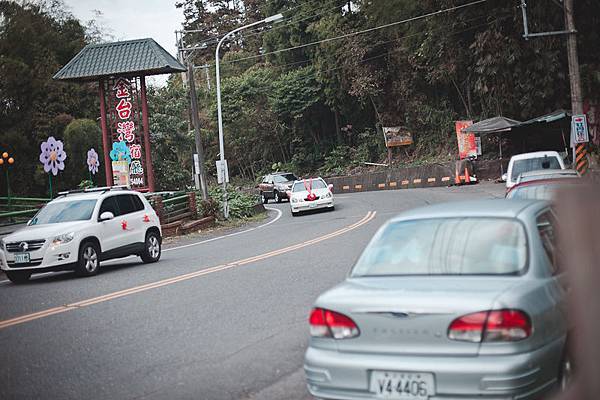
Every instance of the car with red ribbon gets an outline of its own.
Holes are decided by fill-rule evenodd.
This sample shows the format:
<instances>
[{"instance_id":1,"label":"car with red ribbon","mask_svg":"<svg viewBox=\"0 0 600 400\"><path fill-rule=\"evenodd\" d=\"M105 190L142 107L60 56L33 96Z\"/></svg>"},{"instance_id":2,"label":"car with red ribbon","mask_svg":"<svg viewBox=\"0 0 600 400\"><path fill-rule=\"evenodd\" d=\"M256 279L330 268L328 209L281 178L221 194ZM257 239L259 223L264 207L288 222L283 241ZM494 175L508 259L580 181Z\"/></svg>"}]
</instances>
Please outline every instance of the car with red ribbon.
<instances>
[{"instance_id":1,"label":"car with red ribbon","mask_svg":"<svg viewBox=\"0 0 600 400\"><path fill-rule=\"evenodd\" d=\"M300 212L321 209L334 210L333 185L327 183L320 177L315 178L309 178L295 181L292 186L291 190L287 194L290 201L291 214L296 217Z\"/></svg>"},{"instance_id":2,"label":"car with red ribbon","mask_svg":"<svg viewBox=\"0 0 600 400\"><path fill-rule=\"evenodd\" d=\"M142 194L122 187L105 187L58 193L58 197L47 204L21 229L0 239L0 267L14 284L26 282L32 274L60 270L74 270L78 276L91 276L99 272L101 261L133 255L139 256L145 264L160 260L162 238L159 218L150 204Z\"/></svg>"}]
</instances>

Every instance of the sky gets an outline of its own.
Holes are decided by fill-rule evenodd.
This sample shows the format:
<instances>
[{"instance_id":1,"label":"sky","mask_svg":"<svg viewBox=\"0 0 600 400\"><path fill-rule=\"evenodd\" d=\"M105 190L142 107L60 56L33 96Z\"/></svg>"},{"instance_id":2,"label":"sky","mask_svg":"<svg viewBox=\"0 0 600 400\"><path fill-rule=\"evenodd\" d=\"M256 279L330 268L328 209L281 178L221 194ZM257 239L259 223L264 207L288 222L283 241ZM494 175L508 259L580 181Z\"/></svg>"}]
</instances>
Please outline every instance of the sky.
<instances>
[{"instance_id":1,"label":"sky","mask_svg":"<svg viewBox=\"0 0 600 400\"><path fill-rule=\"evenodd\" d=\"M96 18L95 10L101 11L102 16L98 21L116 41L121 40L137 39L151 37L172 55L176 56L175 36L174 31L180 29L183 21L183 11L175 7L176 0L64 0L66 4L75 17L84 22ZM164 85L169 75L161 75L147 79L150 84Z\"/></svg>"}]
</instances>

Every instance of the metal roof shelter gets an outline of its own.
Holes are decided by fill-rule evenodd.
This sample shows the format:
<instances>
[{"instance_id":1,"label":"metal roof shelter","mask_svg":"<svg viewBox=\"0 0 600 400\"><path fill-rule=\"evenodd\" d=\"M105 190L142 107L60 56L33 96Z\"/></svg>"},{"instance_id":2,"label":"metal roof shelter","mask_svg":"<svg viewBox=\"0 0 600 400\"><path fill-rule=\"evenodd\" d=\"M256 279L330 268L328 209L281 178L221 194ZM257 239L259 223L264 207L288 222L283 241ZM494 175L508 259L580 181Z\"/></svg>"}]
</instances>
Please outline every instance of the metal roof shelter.
<instances>
[{"instance_id":1,"label":"metal roof shelter","mask_svg":"<svg viewBox=\"0 0 600 400\"><path fill-rule=\"evenodd\" d=\"M518 126L522 123L519 121L504 117L498 116L481 121L470 126L462 130L467 133L472 133L483 134L503 132L510 131L514 127Z\"/></svg>"},{"instance_id":2,"label":"metal roof shelter","mask_svg":"<svg viewBox=\"0 0 600 400\"><path fill-rule=\"evenodd\" d=\"M472 133L480 135L495 134L499 137L499 147L500 169L501 175L503 171L502 161L503 157L502 139L506 134L514 140L520 140L523 144L527 139L530 143L536 138L540 140L548 141L550 137L549 135L560 134L564 146L567 147L564 131L569 129L563 125L570 123L570 112L565 110L560 109L548 114L543 115L523 122L501 116L491 118L481 121L463 129L463 133Z\"/></svg>"},{"instance_id":3,"label":"metal roof shelter","mask_svg":"<svg viewBox=\"0 0 600 400\"><path fill-rule=\"evenodd\" d=\"M88 45L52 77L57 80L83 82L96 80L99 84L100 110L106 186L113 186L115 180L131 186L136 190L155 192L155 185L151 154L147 100L145 77L151 75L183 72L187 69L155 41L150 38Z\"/></svg>"},{"instance_id":4,"label":"metal roof shelter","mask_svg":"<svg viewBox=\"0 0 600 400\"><path fill-rule=\"evenodd\" d=\"M95 81L102 77L119 76L130 76L151 75L180 72L185 72L186 68L155 41L150 38L98 44L87 45L70 61L54 75L53 79L62 80Z\"/></svg>"}]
</instances>

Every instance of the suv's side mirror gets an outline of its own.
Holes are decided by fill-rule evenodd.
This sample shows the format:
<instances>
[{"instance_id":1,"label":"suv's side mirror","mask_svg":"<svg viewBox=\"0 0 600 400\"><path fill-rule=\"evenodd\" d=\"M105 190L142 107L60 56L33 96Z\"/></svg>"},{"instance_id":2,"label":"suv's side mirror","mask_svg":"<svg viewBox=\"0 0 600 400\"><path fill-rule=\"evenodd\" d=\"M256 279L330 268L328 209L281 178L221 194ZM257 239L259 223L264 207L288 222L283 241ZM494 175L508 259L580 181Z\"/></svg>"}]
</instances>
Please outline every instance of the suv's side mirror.
<instances>
[{"instance_id":1,"label":"suv's side mirror","mask_svg":"<svg viewBox=\"0 0 600 400\"><path fill-rule=\"evenodd\" d=\"M99 221L105 221L114 219L114 217L115 217L113 213L109 211L106 211L102 213L99 218Z\"/></svg>"},{"instance_id":2,"label":"suv's side mirror","mask_svg":"<svg viewBox=\"0 0 600 400\"><path fill-rule=\"evenodd\" d=\"M507 174L505 173L501 176L501 180L505 182L506 180L507 182Z\"/></svg>"},{"instance_id":3,"label":"suv's side mirror","mask_svg":"<svg viewBox=\"0 0 600 400\"><path fill-rule=\"evenodd\" d=\"M328 184L328 186L327 186L329 190L329 191L333 192L333 186L334 188L333 184Z\"/></svg>"}]
</instances>

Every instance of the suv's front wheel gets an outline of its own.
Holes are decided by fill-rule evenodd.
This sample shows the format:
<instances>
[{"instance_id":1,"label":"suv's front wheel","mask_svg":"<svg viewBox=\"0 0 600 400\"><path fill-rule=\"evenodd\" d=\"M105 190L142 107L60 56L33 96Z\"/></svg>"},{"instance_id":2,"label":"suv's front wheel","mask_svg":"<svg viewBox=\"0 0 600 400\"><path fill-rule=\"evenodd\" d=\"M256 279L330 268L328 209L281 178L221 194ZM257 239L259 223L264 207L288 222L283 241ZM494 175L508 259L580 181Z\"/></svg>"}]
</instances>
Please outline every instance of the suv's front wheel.
<instances>
[{"instance_id":1,"label":"suv's front wheel","mask_svg":"<svg viewBox=\"0 0 600 400\"><path fill-rule=\"evenodd\" d=\"M100 266L100 255L99 249L96 243L92 242L84 242L80 247L79 256L76 264L75 271L77 275L82 276L91 276L97 274L99 270Z\"/></svg>"},{"instance_id":2,"label":"suv's front wheel","mask_svg":"<svg viewBox=\"0 0 600 400\"><path fill-rule=\"evenodd\" d=\"M141 258L144 263L151 263L156 262L160 259L161 253L161 240L160 236L157 232L151 231L146 234L145 246L144 250L141 255Z\"/></svg>"},{"instance_id":3,"label":"suv's front wheel","mask_svg":"<svg viewBox=\"0 0 600 400\"><path fill-rule=\"evenodd\" d=\"M7 276L10 281L16 284L24 283L28 281L31 275L31 272L23 271L5 271L5 272Z\"/></svg>"}]
</instances>

